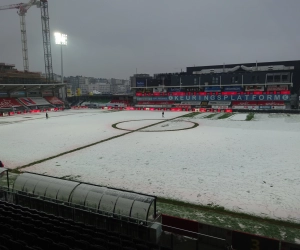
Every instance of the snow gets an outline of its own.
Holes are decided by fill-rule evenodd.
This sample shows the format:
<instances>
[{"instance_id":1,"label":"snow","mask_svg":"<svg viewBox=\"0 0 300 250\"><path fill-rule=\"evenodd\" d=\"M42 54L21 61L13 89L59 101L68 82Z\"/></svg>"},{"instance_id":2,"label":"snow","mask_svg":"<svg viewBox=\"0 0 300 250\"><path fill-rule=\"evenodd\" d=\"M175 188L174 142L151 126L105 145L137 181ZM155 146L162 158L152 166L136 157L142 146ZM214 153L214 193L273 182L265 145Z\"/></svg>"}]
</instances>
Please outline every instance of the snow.
<instances>
[{"instance_id":1,"label":"snow","mask_svg":"<svg viewBox=\"0 0 300 250\"><path fill-rule=\"evenodd\" d=\"M45 120L45 113L31 114L26 114L0 118L0 157L7 167L12 168L21 166L77 148L128 132L112 128L111 124L125 120L132 120L138 116L139 119L160 118L161 113L153 112L133 111L111 112L96 110L72 110L61 112L49 112L50 119ZM170 118L178 116L178 113L169 113L168 116Z\"/></svg>"},{"instance_id":2,"label":"snow","mask_svg":"<svg viewBox=\"0 0 300 250\"><path fill-rule=\"evenodd\" d=\"M195 119L200 119L204 118L209 115L213 113L201 113L193 117Z\"/></svg>"},{"instance_id":3,"label":"snow","mask_svg":"<svg viewBox=\"0 0 300 250\"><path fill-rule=\"evenodd\" d=\"M225 114L223 113L210 113L215 115L210 118L207 119L215 120L219 120L217 119L223 115Z\"/></svg>"},{"instance_id":4,"label":"snow","mask_svg":"<svg viewBox=\"0 0 300 250\"><path fill-rule=\"evenodd\" d=\"M161 119L145 119L147 120L127 121L117 124L117 127L121 129L132 130L134 130L148 126L155 123L158 123L164 120Z\"/></svg>"},{"instance_id":5,"label":"snow","mask_svg":"<svg viewBox=\"0 0 300 250\"><path fill-rule=\"evenodd\" d=\"M194 123L188 121L180 120L174 120L170 121L167 121L163 123L149 127L149 128L142 129L141 131L147 132L164 131L175 130L186 129L190 128L194 126Z\"/></svg>"},{"instance_id":6,"label":"snow","mask_svg":"<svg viewBox=\"0 0 300 250\"><path fill-rule=\"evenodd\" d=\"M235 121L245 121L247 117L248 113L244 114L236 114L228 118L229 119Z\"/></svg>"},{"instance_id":7,"label":"snow","mask_svg":"<svg viewBox=\"0 0 300 250\"><path fill-rule=\"evenodd\" d=\"M187 130L163 132L144 132L140 130L108 141L25 168L24 170L56 176L77 175L81 181L119 188L200 204L215 204L231 210L279 219L290 220L300 223L300 171L299 162L300 134L300 115L278 115L258 114L253 121L244 121L225 119L214 120L202 118L181 118L171 121L167 120L184 114L184 112L165 112L166 122L150 127L144 130L168 129L172 126L179 127L187 125L187 120L199 123L198 127ZM122 123L127 129L135 129L160 122L160 112L142 111L126 111L110 113L89 110L84 112L73 111L49 120L39 119L0 126L0 138L6 145L0 144L1 160L12 167L39 159L120 134L129 132L112 128L111 125L117 122L134 120L153 119L139 122Z\"/></svg>"}]
</instances>

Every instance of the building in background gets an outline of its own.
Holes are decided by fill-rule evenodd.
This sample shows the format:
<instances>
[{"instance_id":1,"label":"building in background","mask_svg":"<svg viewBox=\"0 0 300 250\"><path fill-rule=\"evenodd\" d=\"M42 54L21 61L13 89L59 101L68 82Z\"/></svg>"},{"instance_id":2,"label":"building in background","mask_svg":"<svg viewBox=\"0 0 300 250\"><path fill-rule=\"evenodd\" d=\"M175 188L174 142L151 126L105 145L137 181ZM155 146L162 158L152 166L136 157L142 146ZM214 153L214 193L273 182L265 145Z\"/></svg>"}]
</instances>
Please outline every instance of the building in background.
<instances>
[{"instance_id":1,"label":"building in background","mask_svg":"<svg viewBox=\"0 0 300 250\"><path fill-rule=\"evenodd\" d=\"M85 77L79 76L71 76L69 77L64 77L65 81L71 88L72 93L75 94L78 88L80 88L80 85L84 85L86 82Z\"/></svg>"},{"instance_id":2,"label":"building in background","mask_svg":"<svg viewBox=\"0 0 300 250\"><path fill-rule=\"evenodd\" d=\"M111 92L111 84L107 82L99 82L98 84L97 82L98 91L103 94L110 94Z\"/></svg>"},{"instance_id":3,"label":"building in background","mask_svg":"<svg viewBox=\"0 0 300 250\"><path fill-rule=\"evenodd\" d=\"M139 81L137 80L142 79L152 79L152 77L148 74L134 74L134 75L130 77L130 87L135 87L139 85Z\"/></svg>"},{"instance_id":4,"label":"building in background","mask_svg":"<svg viewBox=\"0 0 300 250\"><path fill-rule=\"evenodd\" d=\"M112 79L98 78L78 76L68 76L70 77L65 77L65 80L67 84L68 88L68 96L72 96L77 95L78 89L80 89L80 91L81 95L102 94L126 94L130 93L130 88L129 81L127 80L110 78Z\"/></svg>"},{"instance_id":5,"label":"building in background","mask_svg":"<svg viewBox=\"0 0 300 250\"><path fill-rule=\"evenodd\" d=\"M128 80L116 79L112 78L110 82L111 82L111 93L114 94L128 94L130 89L129 82Z\"/></svg>"},{"instance_id":6,"label":"building in background","mask_svg":"<svg viewBox=\"0 0 300 250\"><path fill-rule=\"evenodd\" d=\"M300 99L300 61L279 61L277 62L247 63L224 65L218 65L191 67L187 67L185 72L156 74L152 77L146 74L142 75L134 75L131 79L131 87L134 93L136 101L142 104L148 102L173 102L177 104L188 104L194 106L202 106L221 107L225 108L228 106L240 109L269 109L298 108Z\"/></svg>"}]
</instances>

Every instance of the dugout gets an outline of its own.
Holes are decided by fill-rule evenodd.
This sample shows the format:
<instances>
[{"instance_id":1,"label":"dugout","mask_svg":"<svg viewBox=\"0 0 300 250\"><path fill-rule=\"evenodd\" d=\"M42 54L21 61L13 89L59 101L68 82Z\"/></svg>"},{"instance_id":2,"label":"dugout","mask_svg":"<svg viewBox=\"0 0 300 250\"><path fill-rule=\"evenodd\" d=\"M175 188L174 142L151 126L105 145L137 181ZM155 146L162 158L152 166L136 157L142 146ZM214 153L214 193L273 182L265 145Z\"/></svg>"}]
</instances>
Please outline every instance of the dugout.
<instances>
[{"instance_id":1,"label":"dugout","mask_svg":"<svg viewBox=\"0 0 300 250\"><path fill-rule=\"evenodd\" d=\"M69 210L65 209L62 211L58 211L62 204L73 209L78 209L113 217L139 222L145 222L145 224L155 220L156 216L156 197L138 193L79 182L26 172L19 175L16 179L13 186L12 191L14 193L18 204L44 211L47 209L49 213L60 214ZM46 206L45 202L50 202Z\"/></svg>"}]
</instances>

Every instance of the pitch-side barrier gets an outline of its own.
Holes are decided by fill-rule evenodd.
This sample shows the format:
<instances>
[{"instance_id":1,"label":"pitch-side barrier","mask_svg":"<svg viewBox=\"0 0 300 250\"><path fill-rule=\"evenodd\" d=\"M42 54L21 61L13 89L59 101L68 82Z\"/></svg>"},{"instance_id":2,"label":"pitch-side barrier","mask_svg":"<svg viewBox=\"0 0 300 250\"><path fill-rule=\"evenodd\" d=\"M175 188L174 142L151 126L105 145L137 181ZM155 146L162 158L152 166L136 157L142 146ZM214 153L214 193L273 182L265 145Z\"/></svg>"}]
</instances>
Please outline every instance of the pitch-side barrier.
<instances>
[{"instance_id":1,"label":"pitch-side barrier","mask_svg":"<svg viewBox=\"0 0 300 250\"><path fill-rule=\"evenodd\" d=\"M118 110L137 111L162 111L181 112L206 112L225 113L232 113L232 109L222 109L204 108L192 108L188 109L184 108L176 108L178 107L170 108L163 108L139 107L102 107L99 109L106 110Z\"/></svg>"},{"instance_id":2,"label":"pitch-side barrier","mask_svg":"<svg viewBox=\"0 0 300 250\"><path fill-rule=\"evenodd\" d=\"M34 113L51 112L63 111L64 109L61 107L57 107L53 108L48 108L40 109L26 110L14 111L4 112L0 112L0 117L11 116L22 114L26 114L26 113L30 114Z\"/></svg>"}]
</instances>

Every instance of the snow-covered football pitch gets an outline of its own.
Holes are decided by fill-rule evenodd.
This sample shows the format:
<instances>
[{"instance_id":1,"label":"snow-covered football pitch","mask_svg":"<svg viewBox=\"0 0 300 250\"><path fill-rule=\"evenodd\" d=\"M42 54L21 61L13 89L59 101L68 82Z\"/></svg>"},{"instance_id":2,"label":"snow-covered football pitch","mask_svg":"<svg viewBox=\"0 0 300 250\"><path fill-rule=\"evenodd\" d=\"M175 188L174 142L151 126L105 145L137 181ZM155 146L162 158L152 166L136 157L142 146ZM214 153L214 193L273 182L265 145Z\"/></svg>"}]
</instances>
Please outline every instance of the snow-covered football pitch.
<instances>
[{"instance_id":1,"label":"snow-covered football pitch","mask_svg":"<svg viewBox=\"0 0 300 250\"><path fill-rule=\"evenodd\" d=\"M276 114L256 114L253 120L246 121L247 114L237 114L225 119L217 119L221 115L209 116L205 113L192 117L181 117L186 112L165 112L165 119L160 112L142 111L128 111L112 112L96 110L72 110L50 114L50 118L45 120L45 114L26 114L13 117L0 117L0 160L10 169L31 165L20 170L62 177L107 186L130 190L191 203L224 207L230 210L300 223L300 115Z\"/></svg>"}]
</instances>

